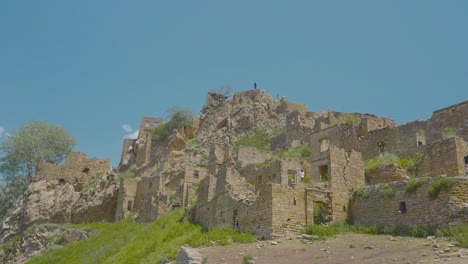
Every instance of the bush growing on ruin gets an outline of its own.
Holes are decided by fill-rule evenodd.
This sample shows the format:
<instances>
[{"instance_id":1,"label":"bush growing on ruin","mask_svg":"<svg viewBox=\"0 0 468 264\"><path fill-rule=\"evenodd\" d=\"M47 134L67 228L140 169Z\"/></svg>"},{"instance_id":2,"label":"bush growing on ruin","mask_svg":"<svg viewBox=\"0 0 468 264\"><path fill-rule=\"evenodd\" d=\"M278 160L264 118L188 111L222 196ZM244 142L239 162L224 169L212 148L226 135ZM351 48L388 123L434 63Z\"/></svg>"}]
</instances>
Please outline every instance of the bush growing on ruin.
<instances>
[{"instance_id":1,"label":"bush growing on ruin","mask_svg":"<svg viewBox=\"0 0 468 264\"><path fill-rule=\"evenodd\" d=\"M414 192L414 191L429 180L425 179L418 179L420 180L414 179L410 179L412 180L409 180L405 188L406 191L410 193Z\"/></svg>"},{"instance_id":2,"label":"bush growing on ruin","mask_svg":"<svg viewBox=\"0 0 468 264\"><path fill-rule=\"evenodd\" d=\"M350 113L346 113L342 115L340 119L340 123L353 124L355 122L356 118L354 114Z\"/></svg>"},{"instance_id":3,"label":"bush growing on ruin","mask_svg":"<svg viewBox=\"0 0 468 264\"><path fill-rule=\"evenodd\" d=\"M256 127L252 134L248 134L241 137L232 145L236 148L240 146L243 146L254 147L260 150L269 151L270 151L270 137L267 132L265 128L263 127L257 126L259 127Z\"/></svg>"},{"instance_id":4,"label":"bush growing on ruin","mask_svg":"<svg viewBox=\"0 0 468 264\"><path fill-rule=\"evenodd\" d=\"M383 196L388 197L393 197L394 195L394 189L387 184L380 184L379 186L380 192Z\"/></svg>"},{"instance_id":5,"label":"bush growing on ruin","mask_svg":"<svg viewBox=\"0 0 468 264\"><path fill-rule=\"evenodd\" d=\"M454 129L452 128L445 128L442 133L442 138L445 139L451 138L456 136L456 133Z\"/></svg>"},{"instance_id":6,"label":"bush growing on ruin","mask_svg":"<svg viewBox=\"0 0 468 264\"><path fill-rule=\"evenodd\" d=\"M354 196L358 196L366 199L369 198L369 191L367 189L363 188L357 188L359 189L355 189L353 193Z\"/></svg>"},{"instance_id":7,"label":"bush growing on ruin","mask_svg":"<svg viewBox=\"0 0 468 264\"><path fill-rule=\"evenodd\" d=\"M432 185L427 191L429 196L433 198L437 197L440 192L441 191L449 189L456 184L456 179L452 178L444 177L440 178L439 178L433 181Z\"/></svg>"},{"instance_id":8,"label":"bush growing on ruin","mask_svg":"<svg viewBox=\"0 0 468 264\"><path fill-rule=\"evenodd\" d=\"M279 154L279 158L286 159L299 160L303 158L307 160L305 161L310 161L310 157L311 151L309 146L305 144L302 144L295 147L290 148L282 150Z\"/></svg>"},{"instance_id":9,"label":"bush growing on ruin","mask_svg":"<svg viewBox=\"0 0 468 264\"><path fill-rule=\"evenodd\" d=\"M386 153L382 155L377 156L366 161L365 168L365 173L371 173L377 171L381 167L393 164L396 164L404 168L409 172L414 175L417 165L422 158L423 154L422 151L417 151L412 155L408 157L399 157L392 153Z\"/></svg>"},{"instance_id":10,"label":"bush growing on ruin","mask_svg":"<svg viewBox=\"0 0 468 264\"><path fill-rule=\"evenodd\" d=\"M129 179L134 178L137 176L133 173L129 172L126 172L122 173L118 173L117 177L119 180L124 179Z\"/></svg>"},{"instance_id":11,"label":"bush growing on ruin","mask_svg":"<svg viewBox=\"0 0 468 264\"><path fill-rule=\"evenodd\" d=\"M156 140L161 140L167 138L171 134L173 130L185 126L192 126L193 122L194 115L190 109L177 106L175 106L166 110L167 113L170 120L169 122L162 124L156 127L153 131L153 138Z\"/></svg>"}]
</instances>

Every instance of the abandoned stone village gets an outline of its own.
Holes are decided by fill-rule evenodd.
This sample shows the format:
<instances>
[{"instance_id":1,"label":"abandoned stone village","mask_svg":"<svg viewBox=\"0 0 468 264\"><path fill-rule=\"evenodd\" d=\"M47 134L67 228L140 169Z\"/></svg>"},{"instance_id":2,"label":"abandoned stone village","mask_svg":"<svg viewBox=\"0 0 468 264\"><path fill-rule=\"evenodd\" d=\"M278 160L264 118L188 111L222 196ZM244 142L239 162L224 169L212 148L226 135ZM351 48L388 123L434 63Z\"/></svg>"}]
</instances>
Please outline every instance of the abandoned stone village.
<instances>
[{"instance_id":1,"label":"abandoned stone village","mask_svg":"<svg viewBox=\"0 0 468 264\"><path fill-rule=\"evenodd\" d=\"M275 99L260 89L234 93L232 98L216 93L208 93L205 104L198 117L190 124L174 129L169 136L155 139L154 129L165 124L163 118L142 117L138 138L124 140L119 169L109 172L109 160L89 159L82 153L71 153L64 164L57 165L40 162L34 182L30 185L23 203L3 224L1 233L3 241L31 224L48 222L57 223L79 223L97 221L116 221L131 216L142 222L155 220L158 216L175 207L184 207L188 218L208 227L227 225L242 231L248 230L260 238L267 239L296 234L307 224L348 221L355 224L439 227L468 222L468 181L467 174L468 152L468 100L434 111L429 120L420 120L398 125L392 119L366 114L328 111L308 112L305 104L289 102L283 97ZM404 162L395 162L369 169L370 163L379 158L392 157ZM266 146L260 147L251 143L255 138L267 141ZM439 182L446 182L445 188L437 189Z\"/></svg>"}]
</instances>

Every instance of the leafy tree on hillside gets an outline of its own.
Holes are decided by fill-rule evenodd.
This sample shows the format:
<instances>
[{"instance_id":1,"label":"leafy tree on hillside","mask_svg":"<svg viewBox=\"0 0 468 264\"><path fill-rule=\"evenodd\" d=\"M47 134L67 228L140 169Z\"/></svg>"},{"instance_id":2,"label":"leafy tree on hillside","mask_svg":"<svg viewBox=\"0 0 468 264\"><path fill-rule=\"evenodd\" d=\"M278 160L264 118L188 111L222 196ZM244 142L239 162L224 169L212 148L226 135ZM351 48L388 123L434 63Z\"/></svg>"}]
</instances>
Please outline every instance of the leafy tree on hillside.
<instances>
[{"instance_id":1,"label":"leafy tree on hillside","mask_svg":"<svg viewBox=\"0 0 468 264\"><path fill-rule=\"evenodd\" d=\"M41 158L50 163L59 163L63 161L71 150L73 145L75 145L75 139L64 129L56 125L50 125L41 121L33 121L22 126L20 130L14 132L4 141L0 143L0 173L3 182L0 186L0 219L4 216L8 209L12 207L18 198L20 197L34 177L37 164Z\"/></svg>"},{"instance_id":2,"label":"leafy tree on hillside","mask_svg":"<svg viewBox=\"0 0 468 264\"><path fill-rule=\"evenodd\" d=\"M189 109L178 106L174 106L166 110L170 119L170 121L166 123L155 128L153 132L153 136L155 140L160 140L167 137L171 134L173 130L183 126L191 126L193 121L194 116L193 112Z\"/></svg>"}]
</instances>

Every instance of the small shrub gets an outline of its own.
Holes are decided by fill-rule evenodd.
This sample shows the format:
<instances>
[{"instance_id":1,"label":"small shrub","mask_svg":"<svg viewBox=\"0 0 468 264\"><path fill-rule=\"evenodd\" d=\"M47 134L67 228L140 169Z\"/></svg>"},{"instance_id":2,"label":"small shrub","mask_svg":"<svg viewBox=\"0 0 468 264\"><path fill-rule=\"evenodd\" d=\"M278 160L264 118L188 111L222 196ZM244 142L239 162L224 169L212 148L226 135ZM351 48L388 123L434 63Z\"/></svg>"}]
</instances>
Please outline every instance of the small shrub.
<instances>
[{"instance_id":1,"label":"small shrub","mask_svg":"<svg viewBox=\"0 0 468 264\"><path fill-rule=\"evenodd\" d=\"M393 197L394 195L394 189L387 184L382 184L378 187L380 188L380 192L383 196L388 197Z\"/></svg>"},{"instance_id":2,"label":"small shrub","mask_svg":"<svg viewBox=\"0 0 468 264\"><path fill-rule=\"evenodd\" d=\"M440 192L440 191L449 189L456 184L457 181L453 178L442 177L444 178L439 178L433 182L431 187L427 191L429 196L433 198L437 197Z\"/></svg>"},{"instance_id":3,"label":"small shrub","mask_svg":"<svg viewBox=\"0 0 468 264\"><path fill-rule=\"evenodd\" d=\"M253 260L253 257L250 255L245 255L247 256L243 256L242 263L243 264L248 264L249 262L249 261Z\"/></svg>"},{"instance_id":4,"label":"small shrub","mask_svg":"<svg viewBox=\"0 0 468 264\"><path fill-rule=\"evenodd\" d=\"M352 124L354 123L356 119L355 115L354 115L351 113L346 113L342 115L340 119L340 123Z\"/></svg>"},{"instance_id":5,"label":"small shrub","mask_svg":"<svg viewBox=\"0 0 468 264\"><path fill-rule=\"evenodd\" d=\"M299 160L303 158L307 161L309 161L310 157L311 151L309 146L305 144L301 144L301 145L295 147L282 150L279 154L279 158L286 159Z\"/></svg>"},{"instance_id":6,"label":"small shrub","mask_svg":"<svg viewBox=\"0 0 468 264\"><path fill-rule=\"evenodd\" d=\"M416 192L414 191L429 180L426 179L422 179L418 180L414 179L412 179L408 181L408 183L405 188L406 192L411 193Z\"/></svg>"},{"instance_id":7,"label":"small shrub","mask_svg":"<svg viewBox=\"0 0 468 264\"><path fill-rule=\"evenodd\" d=\"M271 163L267 162L262 162L264 163L257 163L254 165L258 168L262 168L267 166Z\"/></svg>"},{"instance_id":8,"label":"small shrub","mask_svg":"<svg viewBox=\"0 0 468 264\"><path fill-rule=\"evenodd\" d=\"M260 150L269 151L270 151L270 137L267 133L265 128L261 127L257 127L254 131L254 133L249 135L245 135L240 138L239 139L239 140L233 143L233 146L237 148L240 146L243 146L254 147Z\"/></svg>"},{"instance_id":9,"label":"small shrub","mask_svg":"<svg viewBox=\"0 0 468 264\"><path fill-rule=\"evenodd\" d=\"M184 150L186 152L194 152L198 154L199 151L200 153L201 147L201 143L199 139L198 138L194 138L188 141L186 146Z\"/></svg>"},{"instance_id":10,"label":"small shrub","mask_svg":"<svg viewBox=\"0 0 468 264\"><path fill-rule=\"evenodd\" d=\"M119 180L122 179L131 179L136 177L137 176L133 173L129 172L124 172L126 173L118 173L117 177Z\"/></svg>"},{"instance_id":11,"label":"small shrub","mask_svg":"<svg viewBox=\"0 0 468 264\"><path fill-rule=\"evenodd\" d=\"M369 191L367 189L363 188L359 188L355 190L354 190L353 194L354 196L358 196L366 199L369 198Z\"/></svg>"},{"instance_id":12,"label":"small shrub","mask_svg":"<svg viewBox=\"0 0 468 264\"><path fill-rule=\"evenodd\" d=\"M457 241L457 245L466 248L468 248L468 224L463 224L461 225L454 226L452 227L444 228L437 230L436 235L436 236L441 237L450 237L456 240Z\"/></svg>"},{"instance_id":13,"label":"small shrub","mask_svg":"<svg viewBox=\"0 0 468 264\"><path fill-rule=\"evenodd\" d=\"M318 203L315 203L313 207L313 216L314 224L317 225L323 224L325 223L324 210L323 205Z\"/></svg>"},{"instance_id":14,"label":"small shrub","mask_svg":"<svg viewBox=\"0 0 468 264\"><path fill-rule=\"evenodd\" d=\"M386 153L373 158L372 158L366 161L365 167L365 171L366 173L375 171L379 169L380 167L391 164L398 163L398 157L394 154L390 153Z\"/></svg>"},{"instance_id":15,"label":"small shrub","mask_svg":"<svg viewBox=\"0 0 468 264\"><path fill-rule=\"evenodd\" d=\"M442 137L444 140L450 138L455 137L456 135L456 133L454 129L450 128L446 128L442 133Z\"/></svg>"}]
</instances>

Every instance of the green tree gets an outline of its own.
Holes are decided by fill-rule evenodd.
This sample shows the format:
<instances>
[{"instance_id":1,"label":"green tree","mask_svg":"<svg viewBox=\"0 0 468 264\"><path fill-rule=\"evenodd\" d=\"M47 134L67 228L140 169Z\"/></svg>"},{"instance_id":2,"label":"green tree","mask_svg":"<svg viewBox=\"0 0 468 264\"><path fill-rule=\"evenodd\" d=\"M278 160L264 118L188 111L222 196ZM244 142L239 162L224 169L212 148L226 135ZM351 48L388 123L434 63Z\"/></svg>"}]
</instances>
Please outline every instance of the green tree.
<instances>
[{"instance_id":1,"label":"green tree","mask_svg":"<svg viewBox=\"0 0 468 264\"><path fill-rule=\"evenodd\" d=\"M192 126L194 116L192 110L178 106L174 106L166 110L168 114L170 121L166 123L155 128L153 135L154 139L159 140L166 138L171 134L173 130L183 126Z\"/></svg>"},{"instance_id":2,"label":"green tree","mask_svg":"<svg viewBox=\"0 0 468 264\"><path fill-rule=\"evenodd\" d=\"M37 164L41 158L50 163L58 163L63 161L71 150L73 145L75 145L75 139L64 129L56 125L50 125L41 121L33 121L22 126L20 130L14 132L4 141L0 143L0 172L3 182L0 188L0 219L21 195L25 190L34 177Z\"/></svg>"}]
</instances>

